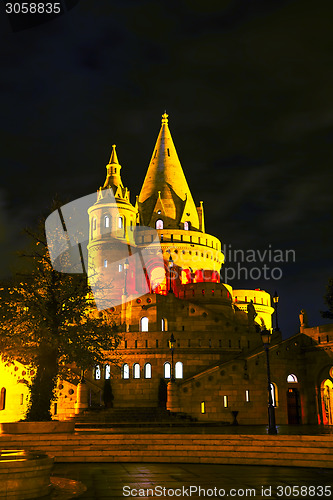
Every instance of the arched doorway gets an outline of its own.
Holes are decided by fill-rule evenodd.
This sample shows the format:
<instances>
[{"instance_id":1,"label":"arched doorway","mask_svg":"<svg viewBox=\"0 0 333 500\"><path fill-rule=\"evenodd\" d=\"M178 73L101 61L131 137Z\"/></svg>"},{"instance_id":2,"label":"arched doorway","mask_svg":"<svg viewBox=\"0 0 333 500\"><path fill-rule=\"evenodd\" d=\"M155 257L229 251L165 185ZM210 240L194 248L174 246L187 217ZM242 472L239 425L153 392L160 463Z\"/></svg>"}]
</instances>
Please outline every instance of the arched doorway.
<instances>
[{"instance_id":1,"label":"arched doorway","mask_svg":"<svg viewBox=\"0 0 333 500\"><path fill-rule=\"evenodd\" d=\"M301 423L300 414L300 402L299 393L298 389L294 388L289 388L287 391L287 408L288 420L288 424L299 424Z\"/></svg>"},{"instance_id":2,"label":"arched doorway","mask_svg":"<svg viewBox=\"0 0 333 500\"><path fill-rule=\"evenodd\" d=\"M321 394L322 416L322 423L325 425L333 425L333 383L331 379L327 379L322 382L321 387Z\"/></svg>"}]
</instances>

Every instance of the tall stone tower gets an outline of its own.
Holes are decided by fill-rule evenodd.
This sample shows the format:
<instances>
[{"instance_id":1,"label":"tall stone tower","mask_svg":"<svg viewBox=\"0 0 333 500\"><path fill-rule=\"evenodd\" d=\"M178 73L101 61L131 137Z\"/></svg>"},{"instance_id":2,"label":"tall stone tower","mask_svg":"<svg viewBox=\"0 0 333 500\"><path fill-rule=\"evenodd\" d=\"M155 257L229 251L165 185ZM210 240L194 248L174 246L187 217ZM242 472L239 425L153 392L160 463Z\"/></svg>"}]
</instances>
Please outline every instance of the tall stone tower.
<instances>
[{"instance_id":1,"label":"tall stone tower","mask_svg":"<svg viewBox=\"0 0 333 500\"><path fill-rule=\"evenodd\" d=\"M113 296L117 297L121 296L125 287L125 264L126 260L135 248L135 231L137 220L137 209L130 203L130 191L123 185L120 174L121 166L118 161L115 144L113 145L110 160L106 166L107 172L105 183L97 192L97 202L88 209L89 220L88 265L91 285L95 285L94 295L102 304L104 296L109 299Z\"/></svg>"},{"instance_id":2,"label":"tall stone tower","mask_svg":"<svg viewBox=\"0 0 333 500\"><path fill-rule=\"evenodd\" d=\"M170 256L175 267L175 276L180 284L208 281L219 282L220 276L220 269L224 261L224 257L221 251L221 243L216 237L205 233L203 203L196 207L175 148L168 125L168 116L165 112L162 116L162 125L153 152L151 159L137 203L140 224L154 228L158 232L164 260L166 264L170 261ZM162 271L158 269L152 269L152 282L154 282L154 274L159 275ZM162 294L167 287L166 283L156 290ZM136 243L140 246L148 243L143 240Z\"/></svg>"}]
</instances>

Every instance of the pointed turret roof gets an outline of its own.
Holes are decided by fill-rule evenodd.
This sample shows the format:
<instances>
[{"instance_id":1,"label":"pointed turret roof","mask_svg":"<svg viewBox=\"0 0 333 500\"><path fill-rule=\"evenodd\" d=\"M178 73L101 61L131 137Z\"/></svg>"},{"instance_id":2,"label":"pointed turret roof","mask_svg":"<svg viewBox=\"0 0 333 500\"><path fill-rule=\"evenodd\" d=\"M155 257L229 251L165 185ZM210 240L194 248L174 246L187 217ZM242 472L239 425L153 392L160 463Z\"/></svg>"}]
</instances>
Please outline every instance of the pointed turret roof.
<instances>
[{"instance_id":1,"label":"pointed turret roof","mask_svg":"<svg viewBox=\"0 0 333 500\"><path fill-rule=\"evenodd\" d=\"M139 208L142 222L146 225L152 225L152 217L158 204L162 204L166 212L168 221L165 227L174 227L179 228L179 224L185 220L191 222L191 227L199 230L199 222L197 210L188 185L172 139L168 124L168 116L166 112L162 116L162 124L145 178L139 197Z\"/></svg>"},{"instance_id":2,"label":"pointed turret roof","mask_svg":"<svg viewBox=\"0 0 333 500\"><path fill-rule=\"evenodd\" d=\"M116 150L116 144L112 145L112 150L109 162L106 166L107 172L107 176L103 188L104 189L108 187L112 187L117 189L119 185L122 189L123 186L120 174L121 166L118 160Z\"/></svg>"},{"instance_id":3,"label":"pointed turret roof","mask_svg":"<svg viewBox=\"0 0 333 500\"><path fill-rule=\"evenodd\" d=\"M121 167L119 163L116 151L116 144L112 145L112 150L109 162L106 166L107 172L106 179L103 186L99 190L98 198L98 202L102 201L107 197L107 193L112 189L113 194L116 199L130 203L130 199L129 198L130 194L128 189L124 187L122 181L120 173Z\"/></svg>"}]
</instances>

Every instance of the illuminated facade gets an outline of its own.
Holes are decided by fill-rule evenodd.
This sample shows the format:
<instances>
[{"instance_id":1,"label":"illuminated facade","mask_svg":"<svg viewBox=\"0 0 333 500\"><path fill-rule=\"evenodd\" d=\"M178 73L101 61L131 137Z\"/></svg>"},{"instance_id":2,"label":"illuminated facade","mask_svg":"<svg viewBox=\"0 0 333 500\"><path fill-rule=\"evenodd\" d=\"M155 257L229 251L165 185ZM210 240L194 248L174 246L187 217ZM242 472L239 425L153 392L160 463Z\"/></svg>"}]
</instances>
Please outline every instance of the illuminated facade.
<instances>
[{"instance_id":1,"label":"illuminated facade","mask_svg":"<svg viewBox=\"0 0 333 500\"><path fill-rule=\"evenodd\" d=\"M273 332L270 352L272 380L272 393L276 408L277 424L298 423L316 423L333 424L333 363L332 359L333 325L312 329L302 324L299 334L282 342L280 331L272 331L272 307L270 294L262 290L235 290L229 285L220 282L220 269L224 262L221 241L206 232L203 203L196 205L189 188L169 130L167 113L162 116L162 124L140 194L132 205L129 190L123 186L116 149L113 145L105 182L97 193L97 202L89 208L89 264L99 270L111 284L116 271L122 278L117 280L117 293L123 297L122 302L99 314L109 314L121 330L122 340L118 350L122 361L115 367L111 361L86 369L86 392L67 381L58 381L58 401L53 405L54 413L59 418L69 418L90 405L103 405L105 386L111 383L113 396L107 405L117 408L141 407L145 408L166 407L204 421L232 422L234 411L240 424L267 424L267 394L266 361L259 330L265 328ZM136 275L136 269L125 261L130 247L133 251L149 246L150 258L145 264L144 274ZM8 405L11 386L18 385L12 373L11 383L7 380L6 396ZM148 283L148 291L139 297L137 293L144 289L143 279ZM0 422L6 419L6 408L0 411ZM169 342L172 334L176 340L171 353ZM137 231L142 227L151 228L153 233ZM158 253L161 249L163 258L162 265ZM159 241L153 240L155 230ZM15 414L8 413L7 420Z\"/></svg>"}]
</instances>

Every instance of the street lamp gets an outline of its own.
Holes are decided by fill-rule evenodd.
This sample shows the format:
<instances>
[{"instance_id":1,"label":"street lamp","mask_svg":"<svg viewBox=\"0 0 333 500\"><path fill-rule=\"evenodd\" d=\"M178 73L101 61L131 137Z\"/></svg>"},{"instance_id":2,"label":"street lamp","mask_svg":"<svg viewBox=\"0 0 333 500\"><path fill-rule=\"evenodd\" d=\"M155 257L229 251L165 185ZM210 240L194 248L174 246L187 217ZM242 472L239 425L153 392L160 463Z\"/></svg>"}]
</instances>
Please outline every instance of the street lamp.
<instances>
[{"instance_id":1,"label":"street lamp","mask_svg":"<svg viewBox=\"0 0 333 500\"><path fill-rule=\"evenodd\" d=\"M271 386L270 370L269 357L269 346L271 339L271 332L265 329L261 331L261 336L264 347L266 353L267 371L268 395L268 424L269 422L268 430L268 434L277 434L277 430L275 422L275 409L273 404Z\"/></svg>"},{"instance_id":2,"label":"street lamp","mask_svg":"<svg viewBox=\"0 0 333 500\"><path fill-rule=\"evenodd\" d=\"M171 382L173 382L175 381L174 372L173 365L174 367L174 356L173 358L174 353L174 349L176 345L176 340L174 337L173 332L169 340L169 347L171 351L172 358L171 369L171 379L170 377Z\"/></svg>"},{"instance_id":3,"label":"street lamp","mask_svg":"<svg viewBox=\"0 0 333 500\"><path fill-rule=\"evenodd\" d=\"M173 293L172 284L172 279L171 272L174 265L174 264L171 254L168 261L169 275L169 289L168 293Z\"/></svg>"},{"instance_id":4,"label":"street lamp","mask_svg":"<svg viewBox=\"0 0 333 500\"><path fill-rule=\"evenodd\" d=\"M273 297L273 301L275 309L275 330L277 331L279 330L278 321L278 305L279 297L276 291L275 292Z\"/></svg>"},{"instance_id":5,"label":"street lamp","mask_svg":"<svg viewBox=\"0 0 333 500\"><path fill-rule=\"evenodd\" d=\"M129 262L127 258L126 259L124 264L125 276L124 291L124 295L127 295L127 274L129 267Z\"/></svg>"}]
</instances>

